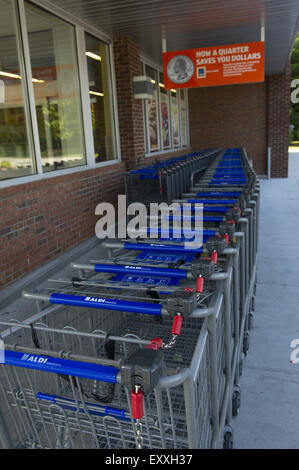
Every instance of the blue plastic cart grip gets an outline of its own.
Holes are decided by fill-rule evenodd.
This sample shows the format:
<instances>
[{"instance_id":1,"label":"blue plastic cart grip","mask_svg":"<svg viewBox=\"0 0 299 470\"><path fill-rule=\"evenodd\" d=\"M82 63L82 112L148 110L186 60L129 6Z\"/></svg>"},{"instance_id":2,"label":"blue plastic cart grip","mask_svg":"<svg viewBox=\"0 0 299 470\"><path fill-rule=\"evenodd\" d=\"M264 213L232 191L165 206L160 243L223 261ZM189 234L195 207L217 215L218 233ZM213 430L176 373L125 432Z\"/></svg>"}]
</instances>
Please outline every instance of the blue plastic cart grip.
<instances>
[{"instance_id":1,"label":"blue plastic cart grip","mask_svg":"<svg viewBox=\"0 0 299 470\"><path fill-rule=\"evenodd\" d=\"M130 418L125 416L126 410L122 409L113 408L108 406L101 405L88 403L83 404L87 407L92 407L92 410L88 410L89 414L99 416L110 416L126 421L131 421ZM67 399L54 395L46 394L39 392L36 395L37 400L41 400L48 401L54 404L58 403L58 405L65 409L72 411L78 411L85 413L84 409L79 400L79 407L77 407L77 403L71 399Z\"/></svg>"},{"instance_id":2,"label":"blue plastic cart grip","mask_svg":"<svg viewBox=\"0 0 299 470\"><path fill-rule=\"evenodd\" d=\"M198 221L202 218L203 222L207 222L211 220L206 216L202 216L201 213L205 213L218 212L224 213L228 211L228 207L222 207L216 206L210 205L212 206L203 206L202 210L200 210L196 211L200 214L196 215ZM187 216L183 215L177 215L179 216L174 215L166 216L161 219L163 220L183 220L182 218L183 216L186 220L188 216ZM192 204L193 203L192 199L187 201ZM191 206L191 211L196 213L197 212L193 211ZM197 202L196 200L195 203ZM149 234L149 229L148 232Z\"/></svg>"},{"instance_id":3,"label":"blue plastic cart grip","mask_svg":"<svg viewBox=\"0 0 299 470\"><path fill-rule=\"evenodd\" d=\"M135 302L116 299L101 298L97 297L89 296L77 296L73 295L56 293L52 293L49 298L49 302L53 304L57 304L75 306L93 308L125 312L132 313L147 314L152 315L161 315L161 305L157 304L151 304L143 302Z\"/></svg>"},{"instance_id":4,"label":"blue plastic cart grip","mask_svg":"<svg viewBox=\"0 0 299 470\"><path fill-rule=\"evenodd\" d=\"M60 374L67 375L111 383L117 383L116 377L119 370L114 367L106 366L90 363L65 359L55 358L48 356L43 356L30 354L26 354L22 352L4 350L4 364L12 366L44 371Z\"/></svg>"},{"instance_id":5,"label":"blue plastic cart grip","mask_svg":"<svg viewBox=\"0 0 299 470\"><path fill-rule=\"evenodd\" d=\"M214 192L200 192L196 193L196 196L208 198L211 197L237 197L241 195L241 192L226 192L216 191Z\"/></svg>"},{"instance_id":6,"label":"blue plastic cart grip","mask_svg":"<svg viewBox=\"0 0 299 470\"><path fill-rule=\"evenodd\" d=\"M227 181L221 180L213 180L208 184L223 185L245 185L246 183L246 181L240 180L234 180L236 181L228 180Z\"/></svg>"},{"instance_id":7,"label":"blue plastic cart grip","mask_svg":"<svg viewBox=\"0 0 299 470\"><path fill-rule=\"evenodd\" d=\"M148 276L148 275L152 276L173 277L184 279L187 277L187 271L179 269L163 268L154 267L138 266L124 265L126 266L114 265L97 264L93 267L95 272L108 272L121 274L144 275Z\"/></svg>"},{"instance_id":8,"label":"blue plastic cart grip","mask_svg":"<svg viewBox=\"0 0 299 470\"><path fill-rule=\"evenodd\" d=\"M149 228L147 231L148 235L153 234L158 234L159 236L163 236L169 232L169 236L176 237L176 238L184 236L195 236L195 230L190 230L186 229L184 230L180 230L176 228L169 228L169 230L166 229L153 227L154 228ZM208 237L217 235L216 234L216 230L210 230L206 229L206 230L197 231L202 234L203 237ZM173 219L173 216L171 216L170 220L181 220L183 219L179 216L174 216L175 217L179 217ZM193 217L191 216L185 216L185 219L190 217Z\"/></svg>"},{"instance_id":9,"label":"blue plastic cart grip","mask_svg":"<svg viewBox=\"0 0 299 470\"><path fill-rule=\"evenodd\" d=\"M213 175L213 179L246 179L245 175L243 174L230 174L230 172L228 172L224 174L218 174L216 173Z\"/></svg>"},{"instance_id":10,"label":"blue plastic cart grip","mask_svg":"<svg viewBox=\"0 0 299 470\"><path fill-rule=\"evenodd\" d=\"M214 199L216 200L210 199L188 199L187 202L190 203L199 203L207 205L207 204L211 205L216 204L220 204L231 205L235 204L236 200L237 199Z\"/></svg>"},{"instance_id":11,"label":"blue plastic cart grip","mask_svg":"<svg viewBox=\"0 0 299 470\"><path fill-rule=\"evenodd\" d=\"M177 253L188 254L192 253L196 254L198 253L202 253L203 249L202 247L198 248L193 248L193 249L186 247L183 245L173 245L169 244L169 245L164 244L152 243L139 243L141 244L135 243L125 243L123 248L128 250L147 251L153 251L163 253Z\"/></svg>"}]
</instances>

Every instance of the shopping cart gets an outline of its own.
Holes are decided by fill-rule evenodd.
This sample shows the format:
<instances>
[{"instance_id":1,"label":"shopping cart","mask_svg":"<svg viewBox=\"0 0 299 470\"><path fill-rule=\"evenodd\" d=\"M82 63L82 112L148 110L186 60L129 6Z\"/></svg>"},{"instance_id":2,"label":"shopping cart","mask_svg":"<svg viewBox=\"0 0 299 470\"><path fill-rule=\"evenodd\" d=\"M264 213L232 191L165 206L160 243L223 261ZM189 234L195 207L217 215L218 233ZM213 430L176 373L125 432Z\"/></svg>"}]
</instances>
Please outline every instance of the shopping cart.
<instances>
[{"instance_id":1,"label":"shopping cart","mask_svg":"<svg viewBox=\"0 0 299 470\"><path fill-rule=\"evenodd\" d=\"M183 326L178 339L172 349L174 321L177 317L177 302L145 301L144 296L136 300L120 300L119 294L111 294L111 287L107 286L113 301L97 297L98 291L84 289L84 300L82 287L68 287L57 293L43 291L25 294L28 298L38 300L39 310L43 301L48 304L26 322L1 322L1 337L5 343L5 362L1 366L1 440L4 447L27 448L198 448L223 447L227 409L224 405L229 402L230 380L224 367L228 352L224 350L225 340L216 342L215 328L222 339L225 313L224 294L205 295L196 307L184 312ZM78 304L73 297L82 297ZM126 288L122 295L128 299ZM227 273L222 273L223 278L227 278Z\"/></svg>"},{"instance_id":2,"label":"shopping cart","mask_svg":"<svg viewBox=\"0 0 299 470\"><path fill-rule=\"evenodd\" d=\"M52 279L46 288L23 293L32 305L33 315L22 323L13 320L0 322L0 337L3 342L0 387L0 442L4 448L50 448L147 449L227 448L232 446L232 417L237 414L240 404L239 379L243 358L247 353L256 267L259 208L259 184L243 149L228 149L191 154L130 173L126 186L132 200L139 199L139 189L145 196L140 201L148 202L193 200L189 217L192 229L197 216L196 203L203 204L203 246L187 248L188 233L175 232L175 219L170 220L170 233L166 234L160 222L155 227L157 240L153 241L147 228L139 240L107 240L103 244L108 250L108 259L89 260L85 263L72 262L77 275L69 279Z\"/></svg>"},{"instance_id":3,"label":"shopping cart","mask_svg":"<svg viewBox=\"0 0 299 470\"><path fill-rule=\"evenodd\" d=\"M137 201L148 204L154 201L159 202L167 202L169 205L173 199L179 197L182 193L188 189L191 176L194 172L201 172L219 155L219 151L215 150L208 150L197 152L160 162L154 164L143 168L130 171L125 173L125 185L127 198L129 203Z\"/></svg>"}]
</instances>

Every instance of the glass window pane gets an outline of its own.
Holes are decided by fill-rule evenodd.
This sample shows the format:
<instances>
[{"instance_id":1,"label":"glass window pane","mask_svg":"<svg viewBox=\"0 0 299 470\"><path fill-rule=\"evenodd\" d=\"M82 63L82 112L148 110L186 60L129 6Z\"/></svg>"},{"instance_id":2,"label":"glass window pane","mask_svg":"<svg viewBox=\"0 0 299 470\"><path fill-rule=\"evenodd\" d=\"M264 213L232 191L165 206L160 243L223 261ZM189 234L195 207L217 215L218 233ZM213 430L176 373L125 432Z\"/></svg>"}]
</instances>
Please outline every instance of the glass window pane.
<instances>
[{"instance_id":1,"label":"glass window pane","mask_svg":"<svg viewBox=\"0 0 299 470\"><path fill-rule=\"evenodd\" d=\"M26 83L25 83L20 49L16 33L17 28L15 18L15 3L10 0L0 0L0 9L1 13L0 18L0 180L30 175L36 173L36 168L31 149L29 144L32 140L29 125L30 120L25 109L25 95Z\"/></svg>"},{"instance_id":2,"label":"glass window pane","mask_svg":"<svg viewBox=\"0 0 299 470\"><path fill-rule=\"evenodd\" d=\"M170 148L170 134L169 111L169 93L165 90L163 78L163 74L161 73L159 74L160 80L159 79L160 98L161 116L162 138L163 146L163 150Z\"/></svg>"},{"instance_id":3,"label":"glass window pane","mask_svg":"<svg viewBox=\"0 0 299 470\"><path fill-rule=\"evenodd\" d=\"M180 90L180 120L181 140L181 146L187 146L188 142L187 131L187 107L186 102L187 104L186 94L185 90L181 89Z\"/></svg>"},{"instance_id":4,"label":"glass window pane","mask_svg":"<svg viewBox=\"0 0 299 470\"><path fill-rule=\"evenodd\" d=\"M96 38L86 33L85 35L89 85L89 91L93 130L94 144L95 161L99 162L116 159L115 134L114 121L113 117L111 81L109 75L110 67L108 50L108 46L104 43Z\"/></svg>"},{"instance_id":5,"label":"glass window pane","mask_svg":"<svg viewBox=\"0 0 299 470\"><path fill-rule=\"evenodd\" d=\"M74 27L42 9L26 3L25 7L35 100L43 170L45 172L82 165L86 163L84 147L79 81Z\"/></svg>"},{"instance_id":6,"label":"glass window pane","mask_svg":"<svg viewBox=\"0 0 299 470\"><path fill-rule=\"evenodd\" d=\"M171 112L172 132L173 147L178 147L180 144L179 123L178 99L176 90L171 90Z\"/></svg>"},{"instance_id":7,"label":"glass window pane","mask_svg":"<svg viewBox=\"0 0 299 470\"><path fill-rule=\"evenodd\" d=\"M160 149L160 134L159 127L160 129L159 121L158 104L157 87L158 89L157 82L157 72L152 68L146 65L145 68L145 75L151 78L154 85L154 96L152 100L146 100L146 113L147 131L149 146L150 151L156 151Z\"/></svg>"}]
</instances>

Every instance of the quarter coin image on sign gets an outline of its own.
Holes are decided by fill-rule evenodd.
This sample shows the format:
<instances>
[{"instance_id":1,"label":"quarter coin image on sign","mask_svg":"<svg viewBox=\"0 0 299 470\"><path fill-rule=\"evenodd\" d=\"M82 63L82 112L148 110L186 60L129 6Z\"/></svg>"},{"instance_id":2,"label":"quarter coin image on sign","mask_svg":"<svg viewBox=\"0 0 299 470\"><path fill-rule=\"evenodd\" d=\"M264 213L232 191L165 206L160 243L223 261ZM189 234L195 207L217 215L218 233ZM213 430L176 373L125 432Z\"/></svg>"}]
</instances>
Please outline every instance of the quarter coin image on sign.
<instances>
[{"instance_id":1,"label":"quarter coin image on sign","mask_svg":"<svg viewBox=\"0 0 299 470\"><path fill-rule=\"evenodd\" d=\"M167 74L169 79L173 82L179 84L186 83L192 76L194 72L194 66L192 60L188 57L183 55L179 55L172 58L169 62L167 66Z\"/></svg>"}]
</instances>

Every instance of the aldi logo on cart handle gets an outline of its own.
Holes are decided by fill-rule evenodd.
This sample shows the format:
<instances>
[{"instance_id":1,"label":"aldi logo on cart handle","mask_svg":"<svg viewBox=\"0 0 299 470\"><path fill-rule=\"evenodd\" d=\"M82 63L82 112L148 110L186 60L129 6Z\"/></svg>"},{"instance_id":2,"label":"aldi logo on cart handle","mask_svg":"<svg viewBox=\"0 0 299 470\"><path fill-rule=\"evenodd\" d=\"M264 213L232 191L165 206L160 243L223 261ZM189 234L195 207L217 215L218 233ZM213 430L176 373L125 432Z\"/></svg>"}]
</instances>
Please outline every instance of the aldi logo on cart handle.
<instances>
[{"instance_id":1,"label":"aldi logo on cart handle","mask_svg":"<svg viewBox=\"0 0 299 470\"><path fill-rule=\"evenodd\" d=\"M23 357L22 355L21 360L28 362L38 363L42 364L41 363L45 364L48 360L49 359L44 357L32 355L27 354L23 354Z\"/></svg>"},{"instance_id":2,"label":"aldi logo on cart handle","mask_svg":"<svg viewBox=\"0 0 299 470\"><path fill-rule=\"evenodd\" d=\"M104 303L106 300L106 299L94 297L85 297L84 301L85 299L85 301L96 302L100 302Z\"/></svg>"}]
</instances>

